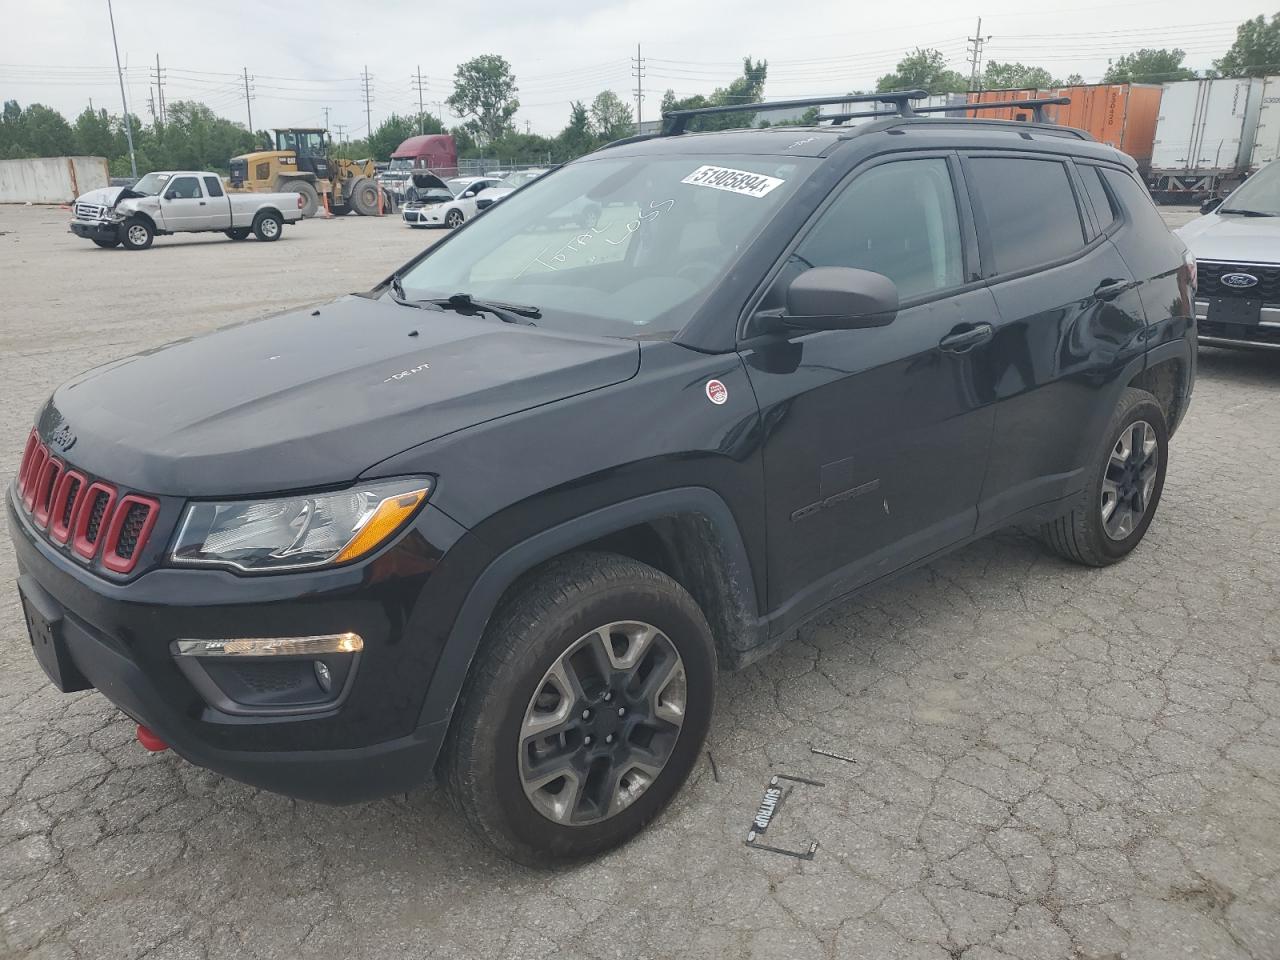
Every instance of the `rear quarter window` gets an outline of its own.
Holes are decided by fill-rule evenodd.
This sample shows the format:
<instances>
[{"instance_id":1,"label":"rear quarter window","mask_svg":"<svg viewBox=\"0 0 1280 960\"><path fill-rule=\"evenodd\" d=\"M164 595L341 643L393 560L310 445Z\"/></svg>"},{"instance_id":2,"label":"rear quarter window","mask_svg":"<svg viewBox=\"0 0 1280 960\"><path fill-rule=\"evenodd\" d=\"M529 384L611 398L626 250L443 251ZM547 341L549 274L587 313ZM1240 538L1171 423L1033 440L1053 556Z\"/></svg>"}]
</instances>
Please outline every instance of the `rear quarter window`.
<instances>
[{"instance_id":1,"label":"rear quarter window","mask_svg":"<svg viewBox=\"0 0 1280 960\"><path fill-rule=\"evenodd\" d=\"M967 160L966 173L985 218L995 271L999 274L1013 273L1067 257L1085 245L1083 224L1065 164L1059 160L1004 157L975 157Z\"/></svg>"},{"instance_id":2,"label":"rear quarter window","mask_svg":"<svg viewBox=\"0 0 1280 960\"><path fill-rule=\"evenodd\" d=\"M1078 165L1078 169L1097 221L1100 232L1106 232L1116 220L1116 213L1107 191L1102 182L1103 171L1096 167L1085 165Z\"/></svg>"}]
</instances>

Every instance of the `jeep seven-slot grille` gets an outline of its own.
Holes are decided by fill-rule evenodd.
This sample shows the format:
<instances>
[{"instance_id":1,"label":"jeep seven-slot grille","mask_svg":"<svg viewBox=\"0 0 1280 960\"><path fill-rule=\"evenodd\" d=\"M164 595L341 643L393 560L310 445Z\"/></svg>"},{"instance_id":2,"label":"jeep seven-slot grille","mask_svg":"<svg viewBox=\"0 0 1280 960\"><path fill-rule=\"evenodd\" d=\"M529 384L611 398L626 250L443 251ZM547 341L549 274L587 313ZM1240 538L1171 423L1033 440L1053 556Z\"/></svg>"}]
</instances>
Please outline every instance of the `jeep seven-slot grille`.
<instances>
[{"instance_id":1,"label":"jeep seven-slot grille","mask_svg":"<svg viewBox=\"0 0 1280 960\"><path fill-rule=\"evenodd\" d=\"M1197 264L1197 294L1201 296L1224 297L1237 297L1251 299L1259 299L1268 304L1280 304L1280 265L1273 266L1227 263L1199 260ZM1243 274L1257 278L1258 283L1250 286L1240 287L1223 284L1220 279L1226 274Z\"/></svg>"},{"instance_id":2,"label":"jeep seven-slot grille","mask_svg":"<svg viewBox=\"0 0 1280 960\"><path fill-rule=\"evenodd\" d=\"M120 495L114 485L102 480L92 480L66 463L40 441L37 432L33 430L26 446L16 483L16 498L33 523L52 544L92 563L98 561L108 571L124 574L133 571L158 517L159 501L135 494Z\"/></svg>"}]
</instances>

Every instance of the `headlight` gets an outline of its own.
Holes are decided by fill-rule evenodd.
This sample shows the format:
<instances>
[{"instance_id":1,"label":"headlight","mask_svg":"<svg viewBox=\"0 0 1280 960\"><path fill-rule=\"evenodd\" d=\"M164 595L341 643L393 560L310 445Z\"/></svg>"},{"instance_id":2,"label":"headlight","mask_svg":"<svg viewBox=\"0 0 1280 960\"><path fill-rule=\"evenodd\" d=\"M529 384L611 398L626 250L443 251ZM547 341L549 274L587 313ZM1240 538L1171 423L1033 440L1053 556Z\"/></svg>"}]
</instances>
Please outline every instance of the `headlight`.
<instances>
[{"instance_id":1,"label":"headlight","mask_svg":"<svg viewBox=\"0 0 1280 960\"><path fill-rule=\"evenodd\" d=\"M432 491L430 478L413 478L405 480L372 482L338 492L255 501L199 502L188 505L171 558L177 564L231 567L248 572L287 570L344 563L367 555L399 531Z\"/></svg>"}]
</instances>

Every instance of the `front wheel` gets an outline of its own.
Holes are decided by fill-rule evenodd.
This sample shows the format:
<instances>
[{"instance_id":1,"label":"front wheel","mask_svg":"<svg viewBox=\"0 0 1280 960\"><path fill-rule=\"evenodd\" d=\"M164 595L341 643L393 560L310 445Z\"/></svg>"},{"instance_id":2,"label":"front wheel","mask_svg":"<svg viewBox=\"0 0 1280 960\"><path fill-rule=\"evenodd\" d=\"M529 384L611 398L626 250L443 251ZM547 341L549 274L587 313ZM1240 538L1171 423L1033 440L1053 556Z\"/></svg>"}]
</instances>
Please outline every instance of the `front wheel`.
<instances>
[{"instance_id":1,"label":"front wheel","mask_svg":"<svg viewBox=\"0 0 1280 960\"><path fill-rule=\"evenodd\" d=\"M259 241L270 242L279 239L282 231L283 223L278 214L267 212L259 214L255 220L252 228L255 235Z\"/></svg>"},{"instance_id":2,"label":"front wheel","mask_svg":"<svg viewBox=\"0 0 1280 960\"><path fill-rule=\"evenodd\" d=\"M1126 557L1141 541L1154 517L1162 494L1168 460L1168 429L1163 409L1152 393L1129 387L1122 394L1092 464L1088 484L1069 512L1042 527L1042 535L1051 549L1065 558L1088 566L1106 566Z\"/></svg>"},{"instance_id":3,"label":"front wheel","mask_svg":"<svg viewBox=\"0 0 1280 960\"><path fill-rule=\"evenodd\" d=\"M699 758L713 709L716 657L710 630L701 610L683 587L656 569L619 555L583 552L554 560L526 579L490 622L458 705L443 762L450 796L478 833L507 856L531 865L589 857L625 842L670 803Z\"/></svg>"},{"instance_id":4,"label":"front wheel","mask_svg":"<svg viewBox=\"0 0 1280 960\"><path fill-rule=\"evenodd\" d=\"M460 226L464 221L464 216L460 210L454 209L448 212L445 222L446 226L452 229Z\"/></svg>"},{"instance_id":5,"label":"front wheel","mask_svg":"<svg viewBox=\"0 0 1280 960\"><path fill-rule=\"evenodd\" d=\"M125 222L120 229L120 239L125 249L132 250L141 250L149 248L152 244L154 237L154 229L148 221L139 217L135 217Z\"/></svg>"},{"instance_id":6,"label":"front wheel","mask_svg":"<svg viewBox=\"0 0 1280 960\"><path fill-rule=\"evenodd\" d=\"M95 237L91 239L93 243L101 248L108 249L114 248L120 245L121 242L119 238L113 239Z\"/></svg>"},{"instance_id":7,"label":"front wheel","mask_svg":"<svg viewBox=\"0 0 1280 960\"><path fill-rule=\"evenodd\" d=\"M247 239L251 232L250 228L232 228L225 231L226 236L230 239L236 241L241 241Z\"/></svg>"}]
</instances>

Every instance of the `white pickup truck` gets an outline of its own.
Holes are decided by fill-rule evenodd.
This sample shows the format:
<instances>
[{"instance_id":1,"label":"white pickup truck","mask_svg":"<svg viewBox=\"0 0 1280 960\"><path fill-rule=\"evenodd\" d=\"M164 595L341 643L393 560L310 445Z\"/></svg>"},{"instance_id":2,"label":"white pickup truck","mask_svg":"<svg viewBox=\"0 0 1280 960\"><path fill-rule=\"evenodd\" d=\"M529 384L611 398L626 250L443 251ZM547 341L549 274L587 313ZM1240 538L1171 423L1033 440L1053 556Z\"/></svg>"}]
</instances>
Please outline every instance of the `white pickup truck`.
<instances>
[{"instance_id":1,"label":"white pickup truck","mask_svg":"<svg viewBox=\"0 0 1280 960\"><path fill-rule=\"evenodd\" d=\"M228 192L219 176L208 171L160 171L147 174L130 188L112 187L97 189L75 199L70 231L106 249L121 245L126 249L139 250L150 247L155 236L189 232L223 232L233 240L245 240L252 232L260 241L274 241L280 237L284 224L302 219L304 200L298 193L256 193Z\"/></svg>"}]
</instances>

